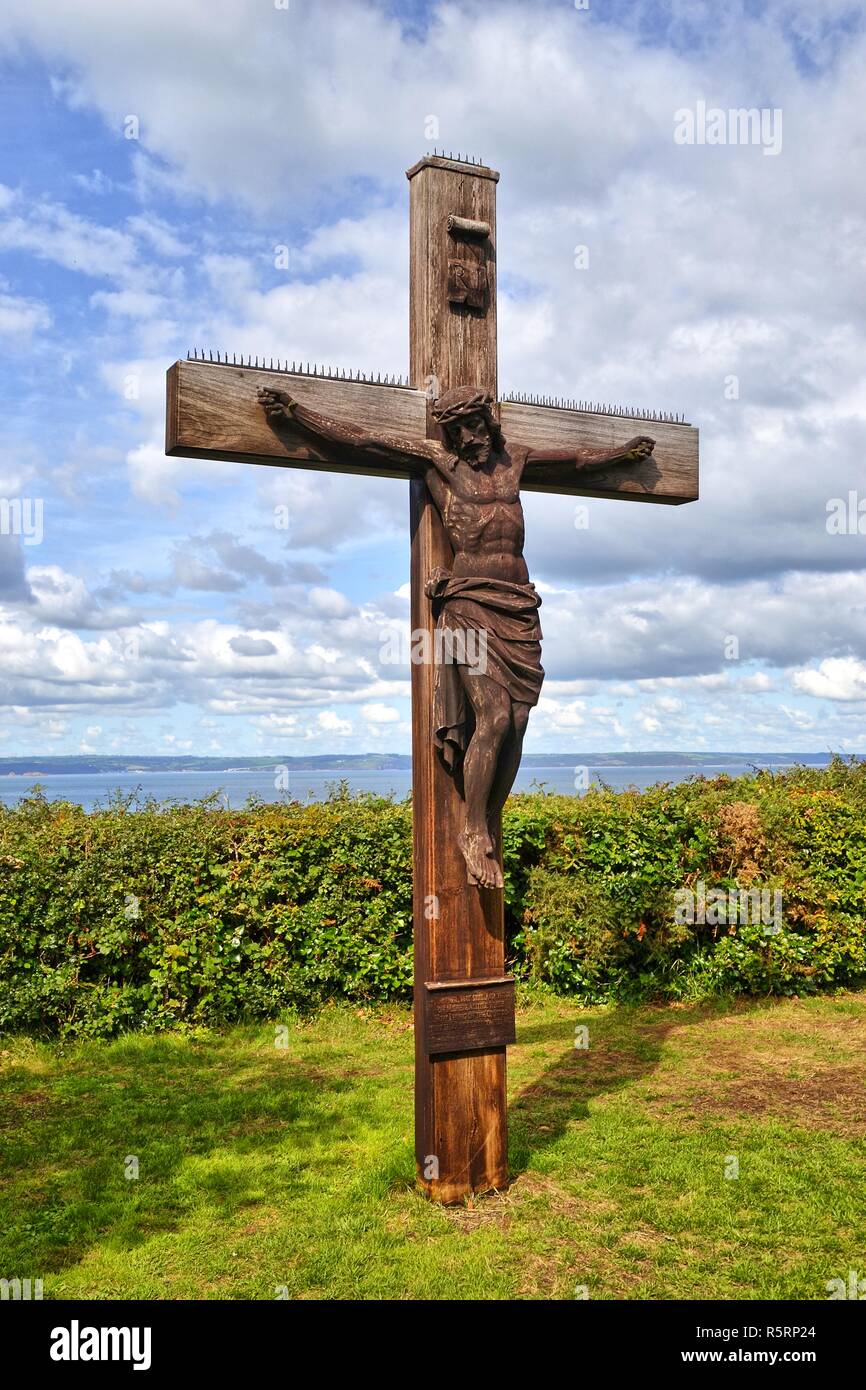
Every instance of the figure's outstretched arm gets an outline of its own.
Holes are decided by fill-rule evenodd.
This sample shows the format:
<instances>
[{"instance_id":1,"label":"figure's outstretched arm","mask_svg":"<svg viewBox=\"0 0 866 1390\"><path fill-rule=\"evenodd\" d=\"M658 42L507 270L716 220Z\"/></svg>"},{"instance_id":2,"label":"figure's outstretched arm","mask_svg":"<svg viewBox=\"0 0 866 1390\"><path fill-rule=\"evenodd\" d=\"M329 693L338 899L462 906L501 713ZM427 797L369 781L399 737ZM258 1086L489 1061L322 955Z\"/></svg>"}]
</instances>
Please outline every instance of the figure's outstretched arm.
<instances>
[{"instance_id":1,"label":"figure's outstretched arm","mask_svg":"<svg viewBox=\"0 0 866 1390\"><path fill-rule=\"evenodd\" d=\"M530 472L533 465L557 463L571 465L576 471L603 470L611 467L644 461L652 455L656 441L647 436L637 435L624 445L611 449L584 447L569 449L556 449L534 448L529 450L526 457L525 469Z\"/></svg>"},{"instance_id":2,"label":"figure's outstretched arm","mask_svg":"<svg viewBox=\"0 0 866 1390\"><path fill-rule=\"evenodd\" d=\"M278 428L282 424L300 425L306 431L320 438L375 453L417 468L422 474L436 459L436 454L445 454L442 446L435 441L399 436L362 427L346 421L333 419L302 405L284 392L269 388L259 388L258 399L264 410L269 423Z\"/></svg>"}]
</instances>

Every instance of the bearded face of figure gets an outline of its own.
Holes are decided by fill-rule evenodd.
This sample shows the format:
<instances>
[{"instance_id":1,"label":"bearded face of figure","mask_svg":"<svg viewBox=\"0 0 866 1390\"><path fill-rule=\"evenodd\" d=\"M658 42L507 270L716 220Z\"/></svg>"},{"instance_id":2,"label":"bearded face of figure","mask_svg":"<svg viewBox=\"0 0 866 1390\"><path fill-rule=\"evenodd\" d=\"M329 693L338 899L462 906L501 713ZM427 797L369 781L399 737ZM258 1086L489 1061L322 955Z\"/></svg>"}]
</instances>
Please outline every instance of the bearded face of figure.
<instances>
[{"instance_id":1,"label":"bearded face of figure","mask_svg":"<svg viewBox=\"0 0 866 1390\"><path fill-rule=\"evenodd\" d=\"M448 425L447 430L451 445L460 458L476 468L484 466L490 459L493 449L493 443L489 424L485 413L479 410L467 413Z\"/></svg>"}]
</instances>

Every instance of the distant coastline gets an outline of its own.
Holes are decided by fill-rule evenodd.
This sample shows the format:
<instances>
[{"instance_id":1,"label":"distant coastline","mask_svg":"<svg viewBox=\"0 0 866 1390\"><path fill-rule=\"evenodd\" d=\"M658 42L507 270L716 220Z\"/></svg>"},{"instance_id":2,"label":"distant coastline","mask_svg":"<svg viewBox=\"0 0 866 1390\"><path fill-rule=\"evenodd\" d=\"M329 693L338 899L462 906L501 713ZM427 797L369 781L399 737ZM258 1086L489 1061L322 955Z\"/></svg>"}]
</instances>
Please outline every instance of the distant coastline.
<instances>
[{"instance_id":1,"label":"distant coastline","mask_svg":"<svg viewBox=\"0 0 866 1390\"><path fill-rule=\"evenodd\" d=\"M290 771L342 772L353 773L368 771L409 771L412 764L411 755L366 753L354 755L331 754L298 756L279 755L250 757L142 756L56 755L0 758L0 777L32 779L42 775L86 775L208 772L219 775L285 767ZM589 752L525 753L521 762L524 768L554 768L588 766L595 768L675 768L727 766L737 762L765 768L798 763L822 765L832 756L829 752L672 751L668 750L641 750L632 752ZM845 755L861 759L865 753Z\"/></svg>"}]
</instances>

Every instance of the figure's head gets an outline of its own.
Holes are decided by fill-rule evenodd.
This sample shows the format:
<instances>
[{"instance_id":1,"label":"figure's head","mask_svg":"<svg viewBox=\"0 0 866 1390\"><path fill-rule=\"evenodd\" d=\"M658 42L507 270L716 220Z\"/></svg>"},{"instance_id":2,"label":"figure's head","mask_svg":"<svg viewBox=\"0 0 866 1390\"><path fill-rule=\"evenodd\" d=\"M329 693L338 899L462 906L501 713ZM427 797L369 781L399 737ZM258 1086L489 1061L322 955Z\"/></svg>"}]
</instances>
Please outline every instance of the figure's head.
<instances>
[{"instance_id":1,"label":"figure's head","mask_svg":"<svg viewBox=\"0 0 866 1390\"><path fill-rule=\"evenodd\" d=\"M433 417L442 428L446 444L457 456L477 468L487 463L493 452L501 450L504 443L500 428L492 413L493 397L488 393L473 387L460 386L435 399L432 409Z\"/></svg>"}]
</instances>

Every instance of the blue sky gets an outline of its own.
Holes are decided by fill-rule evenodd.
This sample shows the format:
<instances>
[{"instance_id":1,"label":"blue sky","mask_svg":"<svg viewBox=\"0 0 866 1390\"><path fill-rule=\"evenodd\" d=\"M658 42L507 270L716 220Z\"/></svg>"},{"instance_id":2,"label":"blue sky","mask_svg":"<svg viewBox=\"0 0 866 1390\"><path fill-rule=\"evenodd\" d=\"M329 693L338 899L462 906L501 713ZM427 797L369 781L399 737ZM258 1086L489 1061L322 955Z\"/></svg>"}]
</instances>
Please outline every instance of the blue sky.
<instances>
[{"instance_id":1,"label":"blue sky","mask_svg":"<svg viewBox=\"0 0 866 1390\"><path fill-rule=\"evenodd\" d=\"M542 592L547 681L525 745L535 751L660 748L862 750L866 670L866 582L856 508L863 495L864 391L864 30L859 9L844 3L596 3L385 3L241 0L129 3L8 0L0 54L0 499L44 505L42 536L0 533L0 752L261 753L409 750L408 671L380 660L389 637L408 623L406 484L163 457L164 370L191 346L295 357L392 373L407 370L407 167L434 145L479 155L499 169L500 386L682 411L702 429L702 501L673 509L591 501L588 529L575 526L574 499L526 498L528 565ZM676 144L676 113L701 104L776 111L781 143ZM832 535L827 507L853 493L855 525ZM576 246L589 247L589 267L575 268ZM289 506L289 530L274 525L279 506ZM280 245L289 246L288 270L274 264Z\"/></svg>"}]
</instances>

